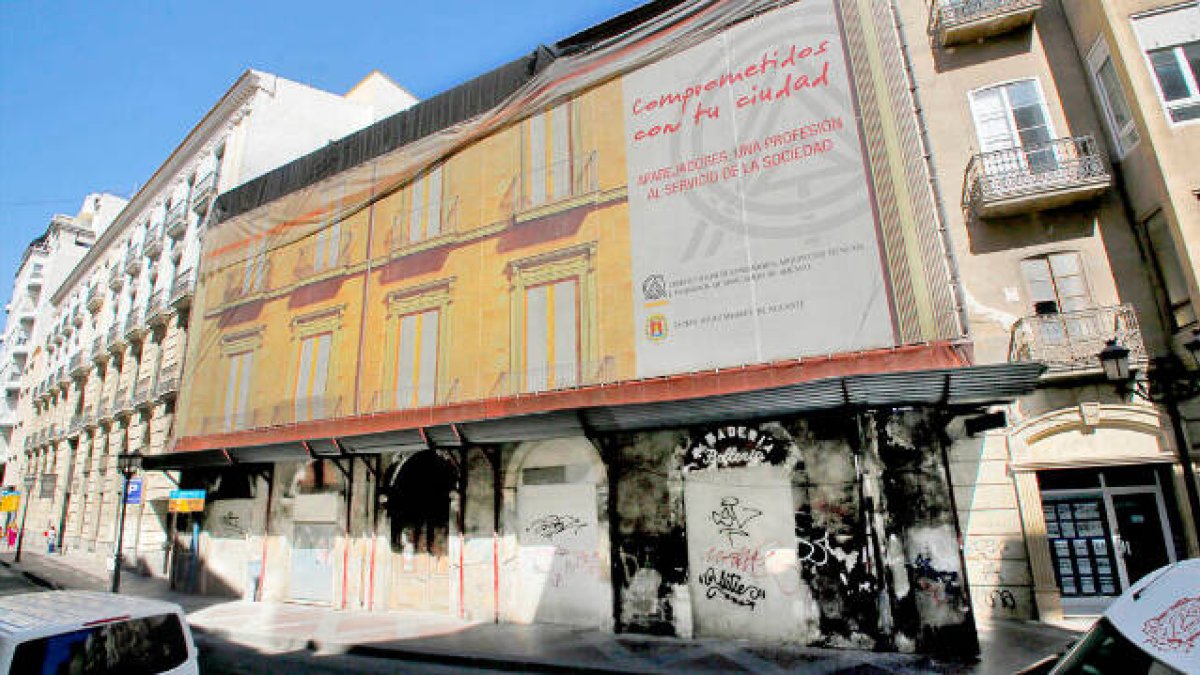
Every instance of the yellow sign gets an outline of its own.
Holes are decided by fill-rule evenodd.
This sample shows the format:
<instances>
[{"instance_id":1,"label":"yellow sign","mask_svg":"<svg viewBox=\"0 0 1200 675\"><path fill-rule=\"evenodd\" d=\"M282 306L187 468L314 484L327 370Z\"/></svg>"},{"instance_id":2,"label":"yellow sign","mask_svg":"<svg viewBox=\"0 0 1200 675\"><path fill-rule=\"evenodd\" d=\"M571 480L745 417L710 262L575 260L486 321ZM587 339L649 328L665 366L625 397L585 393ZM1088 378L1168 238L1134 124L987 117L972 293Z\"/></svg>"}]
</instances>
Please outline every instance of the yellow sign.
<instances>
[{"instance_id":1,"label":"yellow sign","mask_svg":"<svg viewBox=\"0 0 1200 675\"><path fill-rule=\"evenodd\" d=\"M0 513L7 512L15 512L19 510L20 495L16 493L10 493L0 496Z\"/></svg>"},{"instance_id":2,"label":"yellow sign","mask_svg":"<svg viewBox=\"0 0 1200 675\"><path fill-rule=\"evenodd\" d=\"M203 512L206 495L206 490L172 490L169 496L168 512L175 513L184 513Z\"/></svg>"}]
</instances>

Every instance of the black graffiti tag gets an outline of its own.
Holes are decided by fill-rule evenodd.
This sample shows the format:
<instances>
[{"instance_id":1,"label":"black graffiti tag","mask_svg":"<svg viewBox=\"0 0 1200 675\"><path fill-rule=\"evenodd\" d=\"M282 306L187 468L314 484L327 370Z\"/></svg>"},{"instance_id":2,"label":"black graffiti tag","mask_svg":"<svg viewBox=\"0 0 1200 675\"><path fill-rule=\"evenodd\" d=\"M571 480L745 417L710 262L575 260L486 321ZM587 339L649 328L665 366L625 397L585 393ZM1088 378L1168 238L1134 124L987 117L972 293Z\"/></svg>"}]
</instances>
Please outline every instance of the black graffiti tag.
<instances>
[{"instance_id":1,"label":"black graffiti tag","mask_svg":"<svg viewBox=\"0 0 1200 675\"><path fill-rule=\"evenodd\" d=\"M749 522L762 515L762 511L741 505L738 497L723 497L721 501L721 510L713 511L711 515L712 522L719 526L719 532L727 537L730 547L735 546L734 537L750 537L745 527Z\"/></svg>"},{"instance_id":2,"label":"black graffiti tag","mask_svg":"<svg viewBox=\"0 0 1200 675\"><path fill-rule=\"evenodd\" d=\"M734 604L754 609L758 601L766 597L765 590L760 587L743 582L742 575L710 567L698 577L699 583L706 587L706 597L711 599L719 595Z\"/></svg>"},{"instance_id":3,"label":"black graffiti tag","mask_svg":"<svg viewBox=\"0 0 1200 675\"><path fill-rule=\"evenodd\" d=\"M558 535L568 531L572 534L577 534L579 530L586 526L586 523L577 517L572 515L547 514L533 520L526 526L525 531L541 539L552 540Z\"/></svg>"}]
</instances>

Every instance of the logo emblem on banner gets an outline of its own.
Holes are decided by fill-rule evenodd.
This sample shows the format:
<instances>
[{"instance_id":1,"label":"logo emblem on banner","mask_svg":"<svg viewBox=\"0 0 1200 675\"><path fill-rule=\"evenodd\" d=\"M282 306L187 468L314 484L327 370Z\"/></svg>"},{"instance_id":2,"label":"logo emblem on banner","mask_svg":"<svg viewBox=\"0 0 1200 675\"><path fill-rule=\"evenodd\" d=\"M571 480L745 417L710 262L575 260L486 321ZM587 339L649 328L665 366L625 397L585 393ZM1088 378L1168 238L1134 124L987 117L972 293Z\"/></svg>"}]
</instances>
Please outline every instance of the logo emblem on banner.
<instances>
[{"instance_id":1,"label":"logo emblem on banner","mask_svg":"<svg viewBox=\"0 0 1200 675\"><path fill-rule=\"evenodd\" d=\"M659 342L667 338L668 332L668 320L666 316L662 314L654 314L647 317L646 324L646 335L648 339L655 342Z\"/></svg>"},{"instance_id":2,"label":"logo emblem on banner","mask_svg":"<svg viewBox=\"0 0 1200 675\"><path fill-rule=\"evenodd\" d=\"M642 285L643 296L646 301L651 301L667 298L667 287L664 275L660 274L652 274L645 278Z\"/></svg>"}]
</instances>

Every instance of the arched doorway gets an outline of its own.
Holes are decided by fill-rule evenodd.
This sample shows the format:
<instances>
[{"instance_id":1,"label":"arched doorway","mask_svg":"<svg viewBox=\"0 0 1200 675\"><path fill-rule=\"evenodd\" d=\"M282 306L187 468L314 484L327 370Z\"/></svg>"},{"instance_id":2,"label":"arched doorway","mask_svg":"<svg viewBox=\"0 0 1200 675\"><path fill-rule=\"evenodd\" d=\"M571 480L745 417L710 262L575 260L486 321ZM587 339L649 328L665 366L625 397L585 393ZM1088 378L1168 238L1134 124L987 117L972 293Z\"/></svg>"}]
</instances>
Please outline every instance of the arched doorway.
<instances>
[{"instance_id":1,"label":"arched doorway","mask_svg":"<svg viewBox=\"0 0 1200 675\"><path fill-rule=\"evenodd\" d=\"M390 608L446 612L450 611L450 504L455 482L454 468L435 451L423 451L393 465L389 471L385 485L385 512L387 516L391 558L390 584L387 603Z\"/></svg>"}]
</instances>

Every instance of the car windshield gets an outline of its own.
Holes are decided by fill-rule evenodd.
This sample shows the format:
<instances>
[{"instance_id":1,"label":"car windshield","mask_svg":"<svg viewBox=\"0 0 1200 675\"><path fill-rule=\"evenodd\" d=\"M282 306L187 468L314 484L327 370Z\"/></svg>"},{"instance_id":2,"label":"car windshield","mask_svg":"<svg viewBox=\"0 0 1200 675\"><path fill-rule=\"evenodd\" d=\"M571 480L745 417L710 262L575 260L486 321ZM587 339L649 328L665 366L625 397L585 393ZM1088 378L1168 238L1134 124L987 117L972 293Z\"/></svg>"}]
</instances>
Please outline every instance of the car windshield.
<instances>
[{"instance_id":1,"label":"car windshield","mask_svg":"<svg viewBox=\"0 0 1200 675\"><path fill-rule=\"evenodd\" d=\"M104 673L120 673L124 675L150 675L164 672L182 665L188 658L187 645L179 619L174 613L103 624L74 631L28 641L19 645L14 653L11 672L47 675L85 675Z\"/></svg>"},{"instance_id":2,"label":"car windshield","mask_svg":"<svg viewBox=\"0 0 1200 675\"><path fill-rule=\"evenodd\" d=\"M1105 619L1101 619L1050 673L1057 675L1183 675L1178 671L1159 661L1129 641Z\"/></svg>"}]
</instances>

